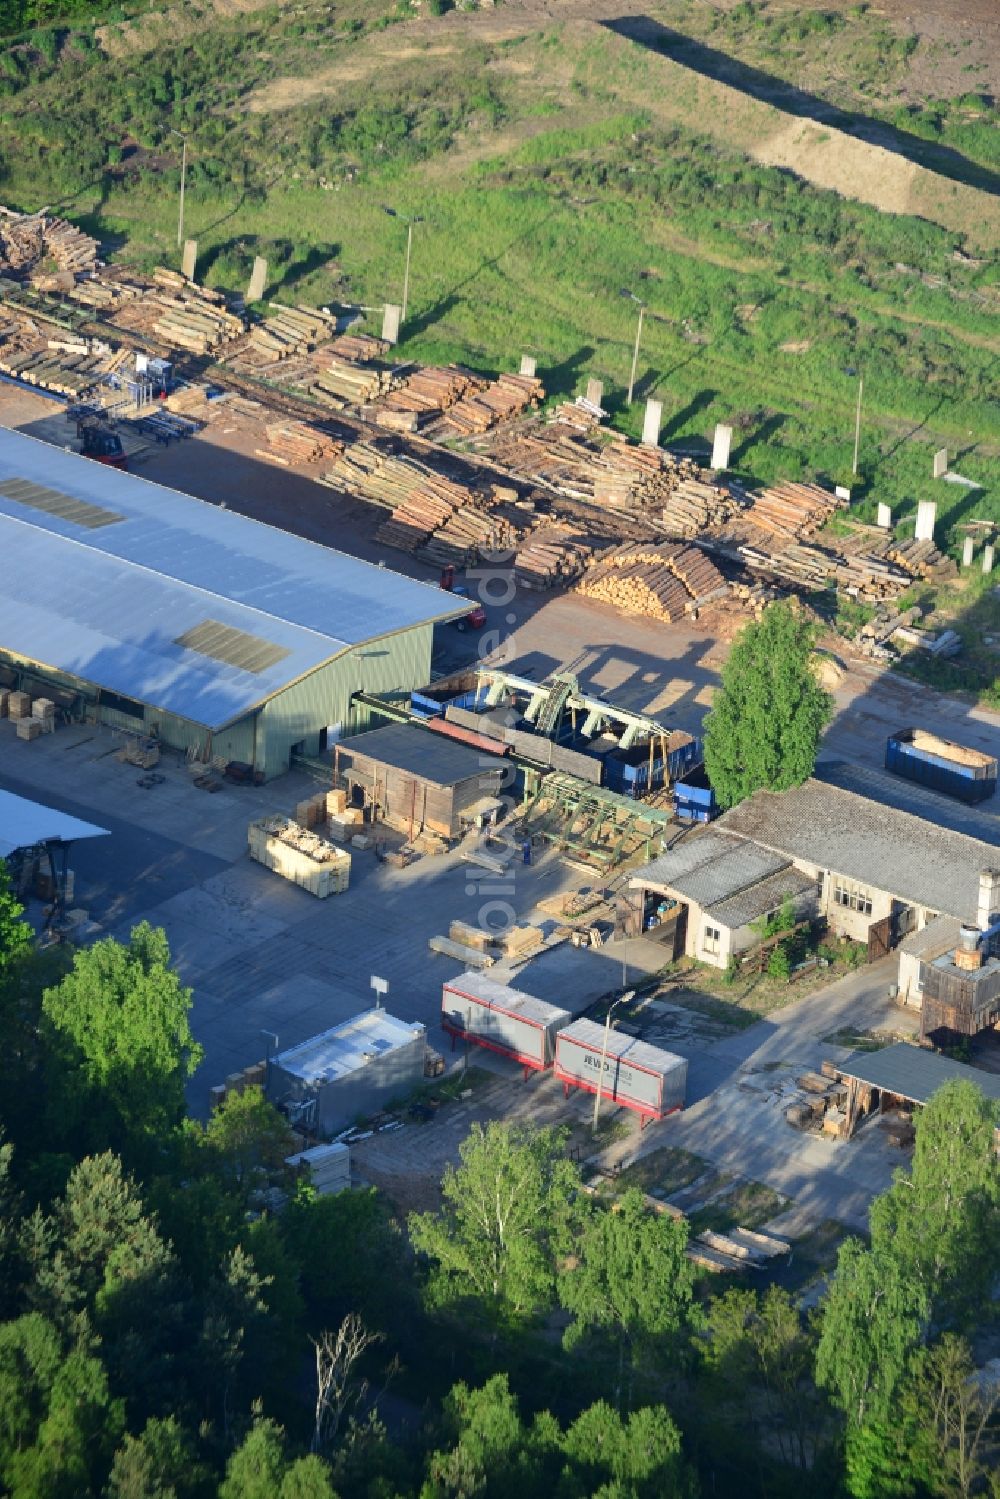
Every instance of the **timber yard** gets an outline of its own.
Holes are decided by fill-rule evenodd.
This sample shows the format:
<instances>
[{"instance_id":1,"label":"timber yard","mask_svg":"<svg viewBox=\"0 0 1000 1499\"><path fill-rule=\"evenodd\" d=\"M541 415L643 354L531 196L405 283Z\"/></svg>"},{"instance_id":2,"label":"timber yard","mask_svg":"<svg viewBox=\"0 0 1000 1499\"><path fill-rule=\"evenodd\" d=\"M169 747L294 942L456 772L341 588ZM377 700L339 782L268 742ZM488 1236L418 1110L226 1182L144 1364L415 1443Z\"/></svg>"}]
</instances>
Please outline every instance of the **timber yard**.
<instances>
[{"instance_id":1,"label":"timber yard","mask_svg":"<svg viewBox=\"0 0 1000 1499\"><path fill-rule=\"evenodd\" d=\"M381 1184L400 1208L436 1203L441 1174L471 1121L497 1118L567 1123L593 1183L631 1171L663 1212L718 1211L688 1251L706 1270L740 1273L859 1226L913 1144L913 1115L941 1082L962 1075L1000 1098L1000 822L995 805L1000 716L892 671L902 650L951 659L962 640L907 601L913 585L993 568L993 527L966 527L960 564L935 537L935 503L921 501L912 533L879 506L878 525L855 518L848 489L812 482L753 487L730 476L730 427L697 454L660 445L661 403L648 400L641 444L611 428L600 381L584 379L577 399L546 406L545 369L516 353L506 374L413 365L395 356L401 309L388 305L377 332L360 331L358 310L266 304L266 264L243 300L199 286L193 246L182 273L102 264L97 243L62 220L5 213L0 226L0 453L0 848L45 939L84 944L147 920L166 931L180 975L194 989L193 1030L206 1055L188 1090L191 1112L202 1118L230 1092L258 1082L287 1114L318 1172L337 1143L337 1179ZM836 706L813 776L788 792L760 791L720 816L702 764L702 724L734 637L780 596L816 609L831 594L866 606L865 628L850 642L824 628L820 670ZM767 973L779 913L810 937L807 956L780 980ZM956 479L940 453L934 479Z\"/></svg>"}]
</instances>

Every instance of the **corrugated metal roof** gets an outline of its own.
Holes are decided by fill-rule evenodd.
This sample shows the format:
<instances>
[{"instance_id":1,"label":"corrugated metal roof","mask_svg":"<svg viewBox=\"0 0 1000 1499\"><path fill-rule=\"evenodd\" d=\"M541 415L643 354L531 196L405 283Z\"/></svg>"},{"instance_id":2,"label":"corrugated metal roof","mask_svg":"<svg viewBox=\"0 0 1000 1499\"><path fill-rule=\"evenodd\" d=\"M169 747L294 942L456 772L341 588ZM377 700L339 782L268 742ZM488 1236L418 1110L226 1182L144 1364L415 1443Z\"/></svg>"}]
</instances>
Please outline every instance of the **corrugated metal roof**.
<instances>
[{"instance_id":1,"label":"corrugated metal roof","mask_svg":"<svg viewBox=\"0 0 1000 1499\"><path fill-rule=\"evenodd\" d=\"M994 797L982 803L969 805L884 770L846 761L831 759L817 763L815 774L817 780L912 814L943 827L1000 846L1000 799Z\"/></svg>"},{"instance_id":2,"label":"corrugated metal roof","mask_svg":"<svg viewBox=\"0 0 1000 1499\"><path fill-rule=\"evenodd\" d=\"M548 1025L564 1016L568 1018L571 1012L497 981L478 971L470 970L443 985L443 996L453 995L459 1002L464 995L489 1005L495 1005L508 1012L543 1026Z\"/></svg>"},{"instance_id":3,"label":"corrugated metal roof","mask_svg":"<svg viewBox=\"0 0 1000 1499\"><path fill-rule=\"evenodd\" d=\"M978 905L979 872L998 863L997 847L862 795L811 778L798 787L779 793L760 791L724 815L717 826L728 834L737 834L784 855L855 880L868 888L887 892L909 902L966 919L974 918Z\"/></svg>"},{"instance_id":4,"label":"corrugated metal roof","mask_svg":"<svg viewBox=\"0 0 1000 1499\"><path fill-rule=\"evenodd\" d=\"M714 829L709 830L691 837L641 868L630 882L631 888L664 887L704 907L713 906L734 896L776 873L788 865L790 860L771 851Z\"/></svg>"},{"instance_id":5,"label":"corrugated metal roof","mask_svg":"<svg viewBox=\"0 0 1000 1499\"><path fill-rule=\"evenodd\" d=\"M71 842L80 839L108 835L108 830L4 790L0 790L0 857L6 857L16 850L49 841Z\"/></svg>"},{"instance_id":6,"label":"corrugated metal roof","mask_svg":"<svg viewBox=\"0 0 1000 1499\"><path fill-rule=\"evenodd\" d=\"M327 1083L364 1067L372 1055L380 1056L399 1047L409 1045L425 1031L423 1025L404 1022L382 1010L370 1010L273 1057L273 1065L311 1085Z\"/></svg>"},{"instance_id":7,"label":"corrugated metal roof","mask_svg":"<svg viewBox=\"0 0 1000 1499\"><path fill-rule=\"evenodd\" d=\"M297 678L355 645L422 624L459 616L469 605L442 591L218 507L10 431L0 429L0 648L212 728L223 727ZM177 646L176 638L208 620L260 638L286 654L262 672L243 671ZM18 501L3 491L5 481L20 478L50 486L71 498L117 512L123 519L96 530Z\"/></svg>"},{"instance_id":8,"label":"corrugated metal roof","mask_svg":"<svg viewBox=\"0 0 1000 1499\"><path fill-rule=\"evenodd\" d=\"M816 881L790 866L709 908L708 914L721 925L733 930L739 929L781 907L785 900L794 899L809 892L816 893Z\"/></svg>"},{"instance_id":9,"label":"corrugated metal roof","mask_svg":"<svg viewBox=\"0 0 1000 1499\"><path fill-rule=\"evenodd\" d=\"M357 757L366 757L401 770L422 780L440 785L450 786L485 773L489 778L486 790L495 785L494 777L504 767L501 758L431 732L419 724L401 723L388 725L341 742L339 746L341 763L347 755L349 765Z\"/></svg>"},{"instance_id":10,"label":"corrugated metal roof","mask_svg":"<svg viewBox=\"0 0 1000 1499\"><path fill-rule=\"evenodd\" d=\"M899 944L898 951L926 959L933 958L950 948L957 946L959 934L962 924L959 918L948 915L938 915L918 931L909 933Z\"/></svg>"},{"instance_id":11,"label":"corrugated metal roof","mask_svg":"<svg viewBox=\"0 0 1000 1499\"><path fill-rule=\"evenodd\" d=\"M631 1064L663 1074L687 1067L687 1060L675 1054L612 1028L608 1034L607 1056L626 1060ZM604 1047L605 1025L586 1019L578 1019L558 1033L560 1037L583 1045L601 1054Z\"/></svg>"},{"instance_id":12,"label":"corrugated metal roof","mask_svg":"<svg viewBox=\"0 0 1000 1499\"><path fill-rule=\"evenodd\" d=\"M944 1083L955 1080L972 1082L979 1087L987 1098L1000 1101L1000 1075L987 1073L934 1052L900 1041L877 1052L853 1054L839 1068L841 1074L918 1104L924 1104Z\"/></svg>"}]
</instances>

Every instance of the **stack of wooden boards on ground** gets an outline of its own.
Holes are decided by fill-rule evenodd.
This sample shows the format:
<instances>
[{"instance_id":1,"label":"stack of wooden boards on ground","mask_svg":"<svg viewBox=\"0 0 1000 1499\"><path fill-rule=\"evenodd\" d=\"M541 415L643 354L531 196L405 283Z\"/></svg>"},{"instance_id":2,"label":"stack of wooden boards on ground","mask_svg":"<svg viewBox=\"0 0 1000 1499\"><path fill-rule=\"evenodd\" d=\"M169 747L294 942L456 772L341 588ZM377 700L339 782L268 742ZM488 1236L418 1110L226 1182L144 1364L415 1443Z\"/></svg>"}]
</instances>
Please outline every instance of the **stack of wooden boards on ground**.
<instances>
[{"instance_id":1,"label":"stack of wooden boards on ground","mask_svg":"<svg viewBox=\"0 0 1000 1499\"><path fill-rule=\"evenodd\" d=\"M597 556L577 586L579 593L611 604L622 612L672 622L696 613L703 606L729 596L729 587L719 570L707 555L697 547L670 542L657 545L626 545L613 548Z\"/></svg>"},{"instance_id":2,"label":"stack of wooden boards on ground","mask_svg":"<svg viewBox=\"0 0 1000 1499\"><path fill-rule=\"evenodd\" d=\"M53 264L61 272L75 275L92 271L99 265L97 241L66 221L41 214L22 214L0 206L0 275L41 276L43 280Z\"/></svg>"},{"instance_id":3,"label":"stack of wooden boards on ground","mask_svg":"<svg viewBox=\"0 0 1000 1499\"><path fill-rule=\"evenodd\" d=\"M466 437L484 433L497 424L508 421L527 410L537 408L544 398L544 389L541 381L533 376L501 374L498 378L474 394L465 395L448 409L436 426L436 435L440 437Z\"/></svg>"},{"instance_id":4,"label":"stack of wooden boards on ground","mask_svg":"<svg viewBox=\"0 0 1000 1499\"><path fill-rule=\"evenodd\" d=\"M243 320L227 310L222 294L197 285L176 272L160 267L153 272L152 285L142 294L121 303L111 314L111 321L120 328L157 337L169 347L198 355L221 350L226 343L243 335L245 330Z\"/></svg>"},{"instance_id":5,"label":"stack of wooden boards on ground","mask_svg":"<svg viewBox=\"0 0 1000 1499\"><path fill-rule=\"evenodd\" d=\"M343 444L306 423L289 421L268 424L265 429L268 448L257 448L254 453L267 461L286 467L301 467L330 463L343 450Z\"/></svg>"}]
</instances>

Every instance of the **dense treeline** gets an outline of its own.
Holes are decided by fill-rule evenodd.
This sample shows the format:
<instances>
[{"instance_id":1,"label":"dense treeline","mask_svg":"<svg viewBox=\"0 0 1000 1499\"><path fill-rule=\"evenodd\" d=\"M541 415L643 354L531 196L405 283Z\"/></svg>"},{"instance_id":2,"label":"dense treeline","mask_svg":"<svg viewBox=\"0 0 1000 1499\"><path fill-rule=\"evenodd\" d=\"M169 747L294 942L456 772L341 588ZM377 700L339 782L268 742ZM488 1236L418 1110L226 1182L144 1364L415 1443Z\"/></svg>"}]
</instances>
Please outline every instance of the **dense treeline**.
<instances>
[{"instance_id":1,"label":"dense treeline","mask_svg":"<svg viewBox=\"0 0 1000 1499\"><path fill-rule=\"evenodd\" d=\"M317 1199L305 1189L274 1211L290 1131L257 1090L232 1097L205 1127L185 1117L183 1086L201 1055L188 1027L191 996L174 974L163 934L142 924L125 945L107 939L77 954L37 950L0 866L0 1116L0 1490L16 1499L318 1499L335 1494L376 1499L694 1499L697 1494L854 1496L949 1496L986 1492L999 1448L995 1414L973 1375L969 1337L989 1314L1000 1213L992 1111L976 1088L945 1088L921 1116L913 1166L873 1208L871 1244L848 1240L820 1311L804 1316L784 1290L706 1287L685 1255L686 1224L648 1212L639 1192L625 1192L612 1204L588 1196L558 1132L493 1125L471 1132L443 1183L441 1208L400 1224L373 1190Z\"/></svg>"}]
</instances>

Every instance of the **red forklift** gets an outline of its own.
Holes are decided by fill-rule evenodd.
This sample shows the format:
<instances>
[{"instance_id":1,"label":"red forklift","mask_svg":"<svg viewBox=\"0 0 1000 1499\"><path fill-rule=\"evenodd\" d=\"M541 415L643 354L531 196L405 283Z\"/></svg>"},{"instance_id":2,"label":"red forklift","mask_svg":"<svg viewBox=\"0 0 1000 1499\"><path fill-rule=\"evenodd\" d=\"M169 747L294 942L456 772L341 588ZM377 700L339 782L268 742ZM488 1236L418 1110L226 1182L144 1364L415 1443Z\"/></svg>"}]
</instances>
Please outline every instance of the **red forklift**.
<instances>
[{"instance_id":1,"label":"red forklift","mask_svg":"<svg viewBox=\"0 0 1000 1499\"><path fill-rule=\"evenodd\" d=\"M77 425L77 432L82 444L82 454L100 463L127 472L127 459L120 436L114 430L105 420L95 416L81 418Z\"/></svg>"},{"instance_id":2,"label":"red forklift","mask_svg":"<svg viewBox=\"0 0 1000 1499\"><path fill-rule=\"evenodd\" d=\"M465 616L453 622L458 630L463 631L467 629L481 630L486 625L486 613L481 601ZM467 586L455 584L455 568L453 564L448 564L442 570L440 582L441 589L452 593L460 598L470 598Z\"/></svg>"}]
</instances>

